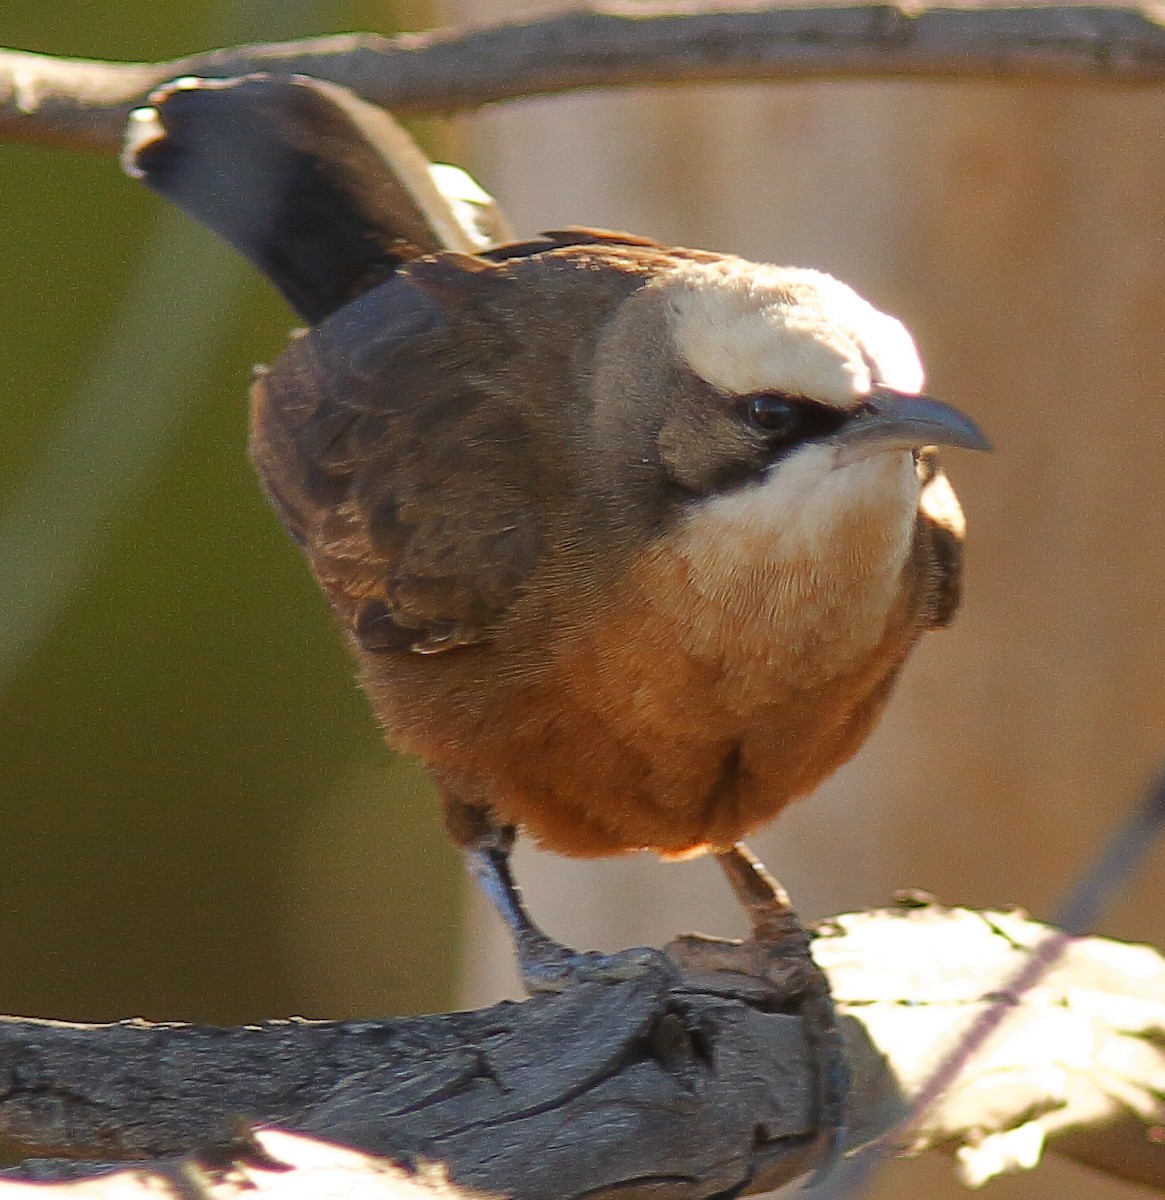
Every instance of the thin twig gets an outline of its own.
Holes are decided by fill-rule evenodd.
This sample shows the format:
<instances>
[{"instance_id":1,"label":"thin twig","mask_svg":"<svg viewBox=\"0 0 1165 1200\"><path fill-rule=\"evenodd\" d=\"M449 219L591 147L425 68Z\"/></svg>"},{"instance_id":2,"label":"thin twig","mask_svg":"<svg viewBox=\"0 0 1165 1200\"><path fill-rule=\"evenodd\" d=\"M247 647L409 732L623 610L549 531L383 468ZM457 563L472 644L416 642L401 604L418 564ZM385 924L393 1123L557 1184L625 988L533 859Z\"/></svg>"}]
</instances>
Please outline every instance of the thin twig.
<instances>
[{"instance_id":1,"label":"thin twig","mask_svg":"<svg viewBox=\"0 0 1165 1200\"><path fill-rule=\"evenodd\" d=\"M1160 85L1165 79L1165 28L1151 7L1085 7L925 8L890 4L788 9L773 3L725 4L614 0L604 5L572 9L525 22L448 29L393 38L356 34L223 49L156 64L107 63L0 50L0 138L108 150L119 146L127 114L161 84L183 74L223 77L264 70L306 74L347 85L359 95L405 115L449 113L522 97L584 89L660 83L738 80L1006 79L1076 84Z\"/></svg>"}]
</instances>

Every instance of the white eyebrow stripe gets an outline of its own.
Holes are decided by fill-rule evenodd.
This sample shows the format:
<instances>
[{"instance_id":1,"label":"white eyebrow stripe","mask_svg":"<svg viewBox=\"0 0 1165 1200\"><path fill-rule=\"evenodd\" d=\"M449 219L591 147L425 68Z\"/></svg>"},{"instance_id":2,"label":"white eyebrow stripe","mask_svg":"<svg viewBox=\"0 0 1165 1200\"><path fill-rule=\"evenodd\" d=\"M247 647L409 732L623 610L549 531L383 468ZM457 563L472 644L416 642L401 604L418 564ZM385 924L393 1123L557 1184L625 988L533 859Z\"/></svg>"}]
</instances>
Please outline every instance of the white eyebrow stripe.
<instances>
[{"instance_id":1,"label":"white eyebrow stripe","mask_svg":"<svg viewBox=\"0 0 1165 1200\"><path fill-rule=\"evenodd\" d=\"M825 273L727 258L713 263L684 263L659 282L668 289L673 338L678 352L696 374L723 392L740 395L764 391L780 391L851 409L878 383L906 392L920 392L924 375L912 338L900 322L874 308L850 288Z\"/></svg>"}]
</instances>

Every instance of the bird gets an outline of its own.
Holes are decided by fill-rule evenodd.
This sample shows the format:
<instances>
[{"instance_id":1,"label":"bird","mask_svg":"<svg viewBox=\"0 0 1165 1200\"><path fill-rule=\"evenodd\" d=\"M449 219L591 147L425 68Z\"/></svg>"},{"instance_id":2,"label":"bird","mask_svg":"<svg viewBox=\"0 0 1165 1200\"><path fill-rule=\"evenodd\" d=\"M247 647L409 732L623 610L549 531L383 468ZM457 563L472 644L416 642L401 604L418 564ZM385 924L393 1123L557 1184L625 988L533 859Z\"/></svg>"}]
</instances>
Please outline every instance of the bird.
<instances>
[{"instance_id":1,"label":"bird","mask_svg":"<svg viewBox=\"0 0 1165 1200\"><path fill-rule=\"evenodd\" d=\"M949 625L959 605L965 517L933 448L989 449L986 436L966 413L923 394L922 365L908 329L830 275L579 226L517 241L471 183L444 187L385 112L319 81L253 76L235 82L179 80L138 113L124 159L130 172L204 222L258 265L308 323L253 381L250 453L276 514L305 556L355 660L358 679L392 745L423 760L442 795L447 830L511 930L523 979L533 991L634 973L646 958L574 951L545 934L526 910L509 864L518 831L558 854L591 858L650 850L666 861L711 853L750 912L755 937L779 959L808 954L788 898L743 841L817 786L860 748L881 715L909 652L925 632ZM821 1000L821 983L808 965L795 986Z\"/></svg>"}]
</instances>

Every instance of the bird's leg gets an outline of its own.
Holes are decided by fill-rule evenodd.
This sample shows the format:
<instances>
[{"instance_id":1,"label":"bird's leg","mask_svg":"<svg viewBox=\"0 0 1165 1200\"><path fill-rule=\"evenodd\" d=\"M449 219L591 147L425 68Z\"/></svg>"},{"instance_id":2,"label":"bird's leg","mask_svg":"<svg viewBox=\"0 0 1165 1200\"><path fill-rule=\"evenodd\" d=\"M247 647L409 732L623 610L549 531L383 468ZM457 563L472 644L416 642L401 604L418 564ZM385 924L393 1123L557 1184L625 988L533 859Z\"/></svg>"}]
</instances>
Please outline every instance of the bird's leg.
<instances>
[{"instance_id":1,"label":"bird's leg","mask_svg":"<svg viewBox=\"0 0 1165 1200\"><path fill-rule=\"evenodd\" d=\"M745 844L739 843L716 857L733 890L749 916L752 927L751 945L763 954L764 974L794 1004L802 1018L817 1072L816 1087L824 1163L827 1167L836 1155L844 1129L845 1107L849 1081L843 1046L827 977L812 958L810 937L790 903L787 891Z\"/></svg>"},{"instance_id":2,"label":"bird's leg","mask_svg":"<svg viewBox=\"0 0 1165 1200\"><path fill-rule=\"evenodd\" d=\"M732 849L716 854L717 861L737 898L748 914L752 930L751 944L764 950L766 959L771 961L764 973L783 992L795 999L825 980L811 957L809 936L792 906L787 893L781 884L743 843L737 843Z\"/></svg>"},{"instance_id":3,"label":"bird's leg","mask_svg":"<svg viewBox=\"0 0 1165 1200\"><path fill-rule=\"evenodd\" d=\"M507 927L514 945L523 980L531 991L528 977L531 969L550 960L556 960L571 951L550 937L536 924L526 907L512 871L511 855L515 836L514 827L497 825L487 820L486 827L464 851L467 868Z\"/></svg>"},{"instance_id":4,"label":"bird's leg","mask_svg":"<svg viewBox=\"0 0 1165 1200\"><path fill-rule=\"evenodd\" d=\"M505 923L513 941L522 982L528 993L558 992L576 982L595 981L616 983L649 973L660 973L678 980L678 973L664 954L651 948L632 949L609 955L573 950L549 936L536 923L527 910L512 871L511 853L516 834L513 827L498 824L479 809L475 816L473 837L462 844L468 869Z\"/></svg>"}]
</instances>

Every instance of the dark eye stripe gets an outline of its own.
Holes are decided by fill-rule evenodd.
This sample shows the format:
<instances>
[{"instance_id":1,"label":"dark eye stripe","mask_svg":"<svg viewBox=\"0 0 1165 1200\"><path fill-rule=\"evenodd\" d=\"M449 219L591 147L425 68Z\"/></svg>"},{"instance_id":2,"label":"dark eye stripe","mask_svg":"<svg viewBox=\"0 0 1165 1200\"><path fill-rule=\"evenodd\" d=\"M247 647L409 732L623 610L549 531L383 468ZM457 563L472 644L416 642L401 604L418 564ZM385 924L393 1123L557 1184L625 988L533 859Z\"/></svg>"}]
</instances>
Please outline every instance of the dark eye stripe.
<instances>
[{"instance_id":1,"label":"dark eye stripe","mask_svg":"<svg viewBox=\"0 0 1165 1200\"><path fill-rule=\"evenodd\" d=\"M752 427L764 436L774 449L784 450L799 443L831 435L841 428L852 413L801 398L777 393L756 393L745 398L745 415Z\"/></svg>"}]
</instances>

